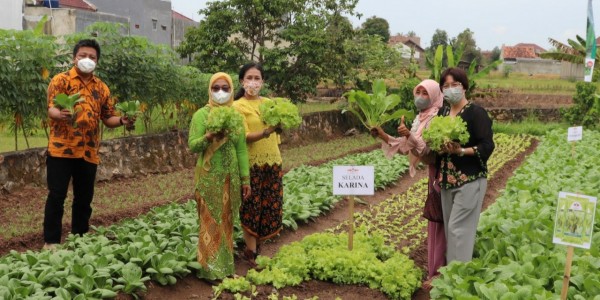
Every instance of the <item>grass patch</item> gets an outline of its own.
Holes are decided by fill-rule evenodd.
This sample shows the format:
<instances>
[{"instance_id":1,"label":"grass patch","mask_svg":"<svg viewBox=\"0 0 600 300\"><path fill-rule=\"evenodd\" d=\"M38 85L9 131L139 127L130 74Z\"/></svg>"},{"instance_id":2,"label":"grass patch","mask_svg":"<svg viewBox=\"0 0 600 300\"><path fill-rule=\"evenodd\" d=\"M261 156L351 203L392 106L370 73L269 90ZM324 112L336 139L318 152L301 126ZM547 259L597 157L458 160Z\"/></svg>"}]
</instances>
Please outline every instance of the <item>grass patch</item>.
<instances>
[{"instance_id":1,"label":"grass patch","mask_svg":"<svg viewBox=\"0 0 600 300\"><path fill-rule=\"evenodd\" d=\"M537 120L531 119L527 119L521 122L510 122L504 123L498 122L494 122L493 127L494 133L503 133L511 135L516 135L523 134L537 136L544 136L548 132L555 129L562 129L566 130L569 126L569 125L565 123L551 122L545 123Z\"/></svg>"},{"instance_id":2,"label":"grass patch","mask_svg":"<svg viewBox=\"0 0 600 300\"><path fill-rule=\"evenodd\" d=\"M310 162L329 159L343 155L350 152L374 145L380 144L379 142L367 134L360 134L359 136L347 137L326 142L321 142L312 144L305 146L283 150L282 153L284 169L291 169Z\"/></svg>"}]
</instances>

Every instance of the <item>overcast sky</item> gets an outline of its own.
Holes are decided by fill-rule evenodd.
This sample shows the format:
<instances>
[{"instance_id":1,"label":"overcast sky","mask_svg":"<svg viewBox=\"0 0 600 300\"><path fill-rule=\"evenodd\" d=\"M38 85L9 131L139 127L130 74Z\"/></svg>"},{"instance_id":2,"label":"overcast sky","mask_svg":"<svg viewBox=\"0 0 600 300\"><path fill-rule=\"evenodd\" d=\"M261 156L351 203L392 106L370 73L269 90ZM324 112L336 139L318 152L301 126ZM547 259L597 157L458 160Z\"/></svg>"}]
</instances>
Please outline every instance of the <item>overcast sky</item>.
<instances>
[{"instance_id":1,"label":"overcast sky","mask_svg":"<svg viewBox=\"0 0 600 300\"><path fill-rule=\"evenodd\" d=\"M440 0L359 0L357 11L364 15L361 19L351 19L355 26L359 26L367 17L376 16L384 18L390 23L390 30L392 34L415 31L422 41L422 46L427 47L436 28L445 29L450 37L454 37L468 27L474 32L477 45L483 50L491 50L494 46L511 45L522 42L527 43L535 43L545 48L551 48L548 42L549 36L564 42L569 38L574 38L576 34L585 36L587 8L587 0L454 0L450 1ZM201 18L198 14L198 10L205 7L207 0L171 0L173 9L197 21ZM596 23L600 23L600 0L596 0L593 5ZM600 35L599 27L595 26L597 36Z\"/></svg>"}]
</instances>

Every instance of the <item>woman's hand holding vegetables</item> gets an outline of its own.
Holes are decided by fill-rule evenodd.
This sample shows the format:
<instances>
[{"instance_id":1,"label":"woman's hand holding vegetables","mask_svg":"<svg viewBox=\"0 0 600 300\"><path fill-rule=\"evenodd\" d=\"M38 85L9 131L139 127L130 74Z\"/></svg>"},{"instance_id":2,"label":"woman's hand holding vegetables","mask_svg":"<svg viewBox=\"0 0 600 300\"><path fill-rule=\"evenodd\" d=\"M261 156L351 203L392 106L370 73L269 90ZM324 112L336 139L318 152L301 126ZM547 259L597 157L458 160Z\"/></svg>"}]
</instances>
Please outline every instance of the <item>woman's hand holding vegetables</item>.
<instances>
[{"instance_id":1,"label":"woman's hand holding vegetables","mask_svg":"<svg viewBox=\"0 0 600 300\"><path fill-rule=\"evenodd\" d=\"M279 124L279 125L275 127L275 132L278 134L282 134L283 130L283 127L282 129L281 124Z\"/></svg>"},{"instance_id":2,"label":"woman's hand holding vegetables","mask_svg":"<svg viewBox=\"0 0 600 300\"><path fill-rule=\"evenodd\" d=\"M372 137L376 138L378 137L384 139L382 138L386 135L382 128L378 126L374 127L373 126L370 130L370 133Z\"/></svg>"},{"instance_id":3,"label":"woman's hand holding vegetables","mask_svg":"<svg viewBox=\"0 0 600 300\"><path fill-rule=\"evenodd\" d=\"M218 132L207 132L205 136L205 137L209 142L218 141L224 138L225 136L224 132L222 131Z\"/></svg>"},{"instance_id":4,"label":"woman's hand holding vegetables","mask_svg":"<svg viewBox=\"0 0 600 300\"><path fill-rule=\"evenodd\" d=\"M441 153L445 153L457 155L461 154L461 151L462 147L459 143L455 142L448 142L442 146L440 154Z\"/></svg>"}]
</instances>

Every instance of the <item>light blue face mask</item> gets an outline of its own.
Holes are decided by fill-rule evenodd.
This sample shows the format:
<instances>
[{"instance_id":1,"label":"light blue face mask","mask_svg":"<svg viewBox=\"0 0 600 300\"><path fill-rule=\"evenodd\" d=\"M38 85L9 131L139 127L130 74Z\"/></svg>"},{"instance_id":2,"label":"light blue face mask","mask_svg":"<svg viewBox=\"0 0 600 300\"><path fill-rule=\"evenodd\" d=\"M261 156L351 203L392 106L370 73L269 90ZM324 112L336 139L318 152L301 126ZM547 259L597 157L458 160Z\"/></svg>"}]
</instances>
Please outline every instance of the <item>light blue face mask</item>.
<instances>
[{"instance_id":1,"label":"light blue face mask","mask_svg":"<svg viewBox=\"0 0 600 300\"><path fill-rule=\"evenodd\" d=\"M455 87L451 88L448 88L443 90L444 98L450 105L454 105L460 102L463 98L463 91L461 87Z\"/></svg>"},{"instance_id":2,"label":"light blue face mask","mask_svg":"<svg viewBox=\"0 0 600 300\"><path fill-rule=\"evenodd\" d=\"M414 101L416 108L420 111L424 110L430 106L431 101L429 98L425 98L417 96L418 97L415 97Z\"/></svg>"}]
</instances>

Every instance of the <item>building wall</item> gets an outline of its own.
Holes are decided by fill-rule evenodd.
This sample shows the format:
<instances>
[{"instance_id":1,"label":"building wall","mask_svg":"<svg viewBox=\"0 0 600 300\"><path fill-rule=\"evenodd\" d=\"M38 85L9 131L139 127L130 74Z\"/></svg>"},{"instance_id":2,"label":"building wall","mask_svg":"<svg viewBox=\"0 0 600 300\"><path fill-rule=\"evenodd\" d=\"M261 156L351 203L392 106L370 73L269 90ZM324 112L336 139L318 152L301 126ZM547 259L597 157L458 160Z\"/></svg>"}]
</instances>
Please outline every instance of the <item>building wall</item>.
<instances>
[{"instance_id":1,"label":"building wall","mask_svg":"<svg viewBox=\"0 0 600 300\"><path fill-rule=\"evenodd\" d=\"M25 14L23 18L23 29L27 30L34 29L44 15L48 16L48 20L45 27L45 33L57 36L72 34L76 32L76 10L65 8L53 9L37 6L39 7L25 7Z\"/></svg>"},{"instance_id":2,"label":"building wall","mask_svg":"<svg viewBox=\"0 0 600 300\"><path fill-rule=\"evenodd\" d=\"M172 42L171 44L173 48L177 47L184 41L185 37L185 33L190 29L198 26L198 22L183 19L173 18L172 23Z\"/></svg>"},{"instance_id":3,"label":"building wall","mask_svg":"<svg viewBox=\"0 0 600 300\"><path fill-rule=\"evenodd\" d=\"M22 18L23 14L23 0L3 0L1 4L0 15L0 29L6 29L23 30L23 22Z\"/></svg>"},{"instance_id":4,"label":"building wall","mask_svg":"<svg viewBox=\"0 0 600 300\"><path fill-rule=\"evenodd\" d=\"M124 25L123 32L125 34L129 33L129 18L112 14L106 13L101 13L83 10L76 10L76 19L75 28L77 32L83 31L90 25L97 22L120 23Z\"/></svg>"},{"instance_id":5,"label":"building wall","mask_svg":"<svg viewBox=\"0 0 600 300\"><path fill-rule=\"evenodd\" d=\"M66 35L84 31L86 27L96 22L102 22L123 23L125 26L124 30L129 30L129 20L125 17L103 13L98 13L90 11L67 8L52 9L52 11L47 7L25 7L24 29L34 29L44 15L48 15L48 21L45 27L45 33L57 36Z\"/></svg>"},{"instance_id":6,"label":"building wall","mask_svg":"<svg viewBox=\"0 0 600 300\"><path fill-rule=\"evenodd\" d=\"M584 65L582 64L575 64L567 62L563 62L561 69L560 76L563 79L577 79L582 80L584 77Z\"/></svg>"},{"instance_id":7,"label":"building wall","mask_svg":"<svg viewBox=\"0 0 600 300\"><path fill-rule=\"evenodd\" d=\"M124 16L129 16L130 24L130 34L135 35L145 36L152 42L160 44L171 45L172 23L171 0L88 0L98 8L98 12L102 12L107 13ZM155 29L153 20L155 20L156 25Z\"/></svg>"},{"instance_id":8,"label":"building wall","mask_svg":"<svg viewBox=\"0 0 600 300\"><path fill-rule=\"evenodd\" d=\"M501 65L500 70L509 65L512 69L512 72L520 73L533 74L553 74L557 75L561 74L561 62L553 60L545 59L519 59L519 58L515 61L506 61Z\"/></svg>"}]
</instances>

